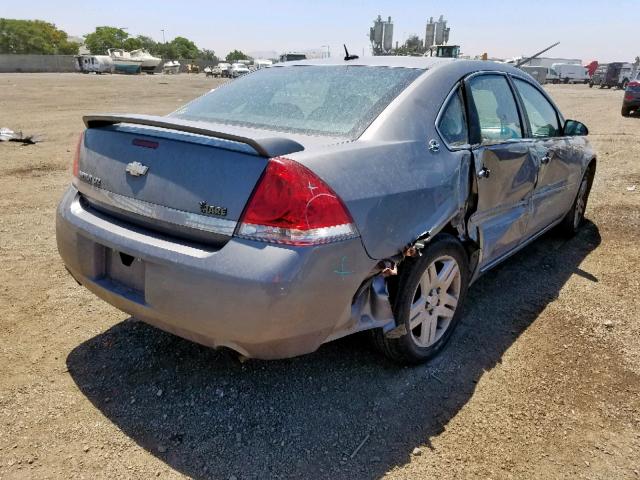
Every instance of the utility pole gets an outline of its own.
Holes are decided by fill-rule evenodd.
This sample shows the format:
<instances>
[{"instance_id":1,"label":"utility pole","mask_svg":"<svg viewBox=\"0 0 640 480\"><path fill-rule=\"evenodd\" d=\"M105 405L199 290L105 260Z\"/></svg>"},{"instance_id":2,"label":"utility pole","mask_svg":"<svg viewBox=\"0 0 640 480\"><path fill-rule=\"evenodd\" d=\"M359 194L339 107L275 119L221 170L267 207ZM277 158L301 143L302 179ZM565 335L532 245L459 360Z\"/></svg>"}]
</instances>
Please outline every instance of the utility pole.
<instances>
[{"instance_id":1,"label":"utility pole","mask_svg":"<svg viewBox=\"0 0 640 480\"><path fill-rule=\"evenodd\" d=\"M163 41L163 43L166 43L165 36L165 30L163 29L161 29Z\"/></svg>"}]
</instances>

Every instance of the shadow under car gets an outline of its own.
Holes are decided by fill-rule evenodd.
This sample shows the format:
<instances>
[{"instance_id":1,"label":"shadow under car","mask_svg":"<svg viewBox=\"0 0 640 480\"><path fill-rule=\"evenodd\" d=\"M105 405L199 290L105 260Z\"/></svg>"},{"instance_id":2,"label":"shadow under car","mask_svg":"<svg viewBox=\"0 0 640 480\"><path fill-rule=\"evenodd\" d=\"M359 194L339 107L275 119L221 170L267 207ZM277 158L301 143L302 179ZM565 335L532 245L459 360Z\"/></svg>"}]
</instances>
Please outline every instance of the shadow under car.
<instances>
[{"instance_id":1,"label":"shadow under car","mask_svg":"<svg viewBox=\"0 0 640 480\"><path fill-rule=\"evenodd\" d=\"M567 241L551 232L481 278L470 290L463 317L447 348L428 364L410 368L396 366L371 349L361 334L330 343L311 355L285 360L239 362L233 355L194 344L129 318L76 347L67 358L68 371L82 392L109 419L138 444L179 472L194 478L350 478L375 478L408 462L414 447L430 442L471 398L479 378L501 361L502 356L524 330L528 328L574 273L596 283L598 279L578 267L586 256L601 243L597 227L588 220L577 236Z\"/></svg>"}]
</instances>

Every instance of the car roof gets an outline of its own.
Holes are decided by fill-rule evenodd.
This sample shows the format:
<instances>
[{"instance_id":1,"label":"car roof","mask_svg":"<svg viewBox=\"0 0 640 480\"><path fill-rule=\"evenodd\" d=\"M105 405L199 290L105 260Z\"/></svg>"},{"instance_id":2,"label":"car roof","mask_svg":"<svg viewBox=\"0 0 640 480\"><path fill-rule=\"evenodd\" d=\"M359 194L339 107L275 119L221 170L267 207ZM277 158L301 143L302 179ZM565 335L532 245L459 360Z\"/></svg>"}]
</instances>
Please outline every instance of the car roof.
<instances>
[{"instance_id":1,"label":"car roof","mask_svg":"<svg viewBox=\"0 0 640 480\"><path fill-rule=\"evenodd\" d=\"M368 56L346 61L341 57L335 57L322 59L302 60L297 60L285 62L277 65L315 65L338 66L346 65L369 66L403 67L410 68L429 69L439 64L454 62L459 60L449 58L427 57L403 56Z\"/></svg>"},{"instance_id":2,"label":"car roof","mask_svg":"<svg viewBox=\"0 0 640 480\"><path fill-rule=\"evenodd\" d=\"M335 58L292 61L275 64L271 67L308 66L368 66L416 68L431 71L437 70L450 73L458 78L470 73L482 71L496 71L529 77L523 70L509 64L490 61L458 59L434 57L394 56L369 56L347 61L342 58Z\"/></svg>"}]
</instances>

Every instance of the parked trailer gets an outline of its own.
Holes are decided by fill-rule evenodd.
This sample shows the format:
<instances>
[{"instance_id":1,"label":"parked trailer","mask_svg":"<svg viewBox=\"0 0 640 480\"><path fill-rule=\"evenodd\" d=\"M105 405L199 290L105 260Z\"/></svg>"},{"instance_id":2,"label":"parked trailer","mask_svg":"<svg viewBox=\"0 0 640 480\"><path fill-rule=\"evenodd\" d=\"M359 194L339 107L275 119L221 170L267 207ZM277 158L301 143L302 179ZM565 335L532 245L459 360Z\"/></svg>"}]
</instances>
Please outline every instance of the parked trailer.
<instances>
[{"instance_id":1,"label":"parked trailer","mask_svg":"<svg viewBox=\"0 0 640 480\"><path fill-rule=\"evenodd\" d=\"M548 81L555 83L583 83L585 84L589 82L589 77L586 68L578 64L557 63L552 65L549 70Z\"/></svg>"}]
</instances>

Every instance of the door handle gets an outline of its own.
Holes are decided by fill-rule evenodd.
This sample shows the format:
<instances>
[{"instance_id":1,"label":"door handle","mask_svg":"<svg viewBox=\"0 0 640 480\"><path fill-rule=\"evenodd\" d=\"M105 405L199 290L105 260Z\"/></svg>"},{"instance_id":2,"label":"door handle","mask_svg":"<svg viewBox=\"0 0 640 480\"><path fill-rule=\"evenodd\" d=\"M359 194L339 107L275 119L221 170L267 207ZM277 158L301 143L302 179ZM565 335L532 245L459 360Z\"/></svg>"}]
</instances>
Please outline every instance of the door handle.
<instances>
[{"instance_id":1,"label":"door handle","mask_svg":"<svg viewBox=\"0 0 640 480\"><path fill-rule=\"evenodd\" d=\"M489 178L491 173L491 170L485 167L484 167L477 173L478 177L483 178Z\"/></svg>"},{"instance_id":2,"label":"door handle","mask_svg":"<svg viewBox=\"0 0 640 480\"><path fill-rule=\"evenodd\" d=\"M547 152L541 159L541 164L545 164L544 165L548 164L551 160L551 158L549 154Z\"/></svg>"}]
</instances>

